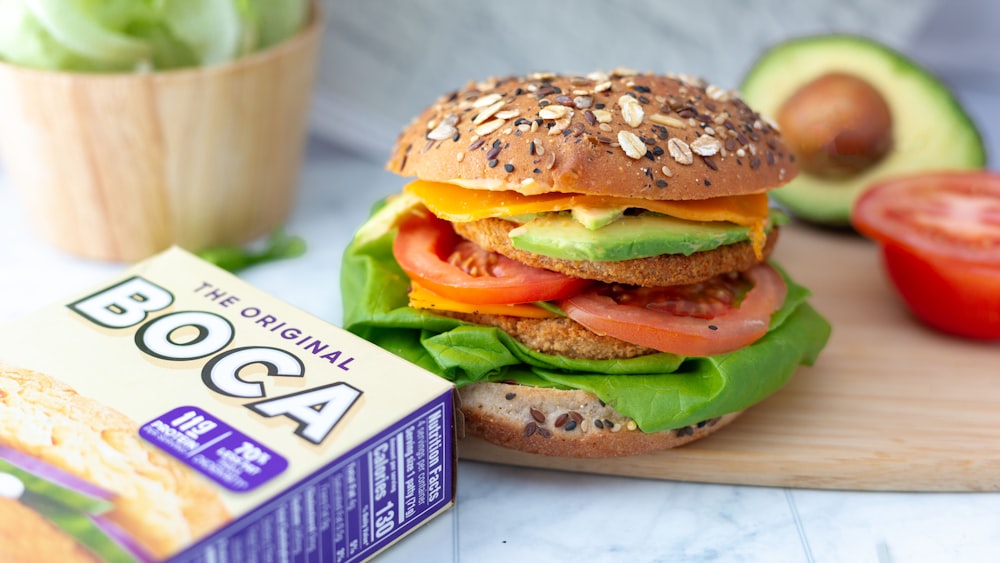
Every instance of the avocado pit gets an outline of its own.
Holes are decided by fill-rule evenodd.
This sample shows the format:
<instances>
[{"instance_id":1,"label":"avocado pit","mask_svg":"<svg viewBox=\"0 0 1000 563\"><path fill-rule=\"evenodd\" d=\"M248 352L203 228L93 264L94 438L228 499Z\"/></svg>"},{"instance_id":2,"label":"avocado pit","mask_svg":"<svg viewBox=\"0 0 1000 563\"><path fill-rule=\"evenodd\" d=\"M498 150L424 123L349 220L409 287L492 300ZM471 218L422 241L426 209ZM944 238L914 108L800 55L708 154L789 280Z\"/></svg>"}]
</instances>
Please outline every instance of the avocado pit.
<instances>
[{"instance_id":1,"label":"avocado pit","mask_svg":"<svg viewBox=\"0 0 1000 563\"><path fill-rule=\"evenodd\" d=\"M866 81L854 75L842 72L829 72L802 86L780 106L776 117L784 138L797 158L800 167L808 173L821 177L838 178L856 175L874 166L891 151L893 142L893 122L889 106L879 91Z\"/></svg>"}]
</instances>

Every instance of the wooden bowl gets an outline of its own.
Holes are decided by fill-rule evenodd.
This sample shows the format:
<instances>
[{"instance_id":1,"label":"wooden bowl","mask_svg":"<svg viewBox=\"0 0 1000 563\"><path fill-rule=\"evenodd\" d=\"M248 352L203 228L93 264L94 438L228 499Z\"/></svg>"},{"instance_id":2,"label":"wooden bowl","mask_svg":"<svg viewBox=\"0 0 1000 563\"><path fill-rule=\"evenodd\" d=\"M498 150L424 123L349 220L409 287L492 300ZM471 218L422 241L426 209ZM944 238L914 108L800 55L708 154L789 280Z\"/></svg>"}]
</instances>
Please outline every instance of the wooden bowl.
<instances>
[{"instance_id":1,"label":"wooden bowl","mask_svg":"<svg viewBox=\"0 0 1000 563\"><path fill-rule=\"evenodd\" d=\"M246 243L281 226L294 205L305 142L310 94L315 78L323 16L314 8L308 25L296 36L270 48L222 65L165 72L106 74L41 71L0 63L0 159L37 232L60 249L84 257L115 261L136 261L175 244L193 251L216 245Z\"/></svg>"}]
</instances>

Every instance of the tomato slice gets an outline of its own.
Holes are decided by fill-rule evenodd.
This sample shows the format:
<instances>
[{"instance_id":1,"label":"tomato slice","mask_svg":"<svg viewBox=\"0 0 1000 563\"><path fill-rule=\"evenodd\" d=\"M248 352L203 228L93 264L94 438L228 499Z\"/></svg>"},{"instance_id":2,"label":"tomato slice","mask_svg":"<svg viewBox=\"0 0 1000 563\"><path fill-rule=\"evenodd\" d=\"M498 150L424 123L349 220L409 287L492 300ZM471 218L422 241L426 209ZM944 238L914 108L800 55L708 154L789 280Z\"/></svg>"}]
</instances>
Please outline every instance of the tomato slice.
<instances>
[{"instance_id":1,"label":"tomato slice","mask_svg":"<svg viewBox=\"0 0 1000 563\"><path fill-rule=\"evenodd\" d=\"M928 325L944 332L965 338L991 340L1000 339L1000 267L975 266L942 259L930 260L905 248L890 243L883 246L883 260L890 280L904 302L916 317Z\"/></svg>"},{"instance_id":2,"label":"tomato slice","mask_svg":"<svg viewBox=\"0 0 1000 563\"><path fill-rule=\"evenodd\" d=\"M982 265L1000 264L1000 175L988 172L951 172L906 176L875 184L858 199L852 213L852 223L859 232L878 241L906 247L916 252Z\"/></svg>"},{"instance_id":3,"label":"tomato slice","mask_svg":"<svg viewBox=\"0 0 1000 563\"><path fill-rule=\"evenodd\" d=\"M598 285L560 302L560 307L572 319L596 333L659 350L687 356L707 356L721 354L742 348L754 342L767 332L771 314L783 304L787 290L783 278L769 265L761 264L741 274L720 276L706 282L668 288L647 289L611 284Z\"/></svg>"},{"instance_id":4,"label":"tomato slice","mask_svg":"<svg viewBox=\"0 0 1000 563\"><path fill-rule=\"evenodd\" d=\"M916 317L931 327L958 336L977 339L1000 340L1000 174L984 171L925 174L898 178L874 185L859 198L852 213L852 223L859 232L881 244L884 268L893 286Z\"/></svg>"},{"instance_id":5,"label":"tomato slice","mask_svg":"<svg viewBox=\"0 0 1000 563\"><path fill-rule=\"evenodd\" d=\"M589 285L590 281L526 265L485 249L457 235L449 222L427 214L413 216L401 224L393 245L394 257L408 276L433 292L464 303L475 304L511 304L564 299Z\"/></svg>"}]
</instances>

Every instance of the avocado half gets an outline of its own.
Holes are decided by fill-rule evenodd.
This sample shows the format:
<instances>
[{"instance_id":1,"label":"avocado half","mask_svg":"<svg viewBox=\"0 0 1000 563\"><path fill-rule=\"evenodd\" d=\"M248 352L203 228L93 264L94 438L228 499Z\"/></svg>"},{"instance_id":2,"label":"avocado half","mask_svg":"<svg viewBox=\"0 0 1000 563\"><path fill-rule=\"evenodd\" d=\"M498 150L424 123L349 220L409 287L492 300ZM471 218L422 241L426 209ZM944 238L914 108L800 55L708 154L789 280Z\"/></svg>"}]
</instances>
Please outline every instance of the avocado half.
<instances>
[{"instance_id":1,"label":"avocado half","mask_svg":"<svg viewBox=\"0 0 1000 563\"><path fill-rule=\"evenodd\" d=\"M781 43L764 52L751 67L741 85L741 94L748 104L764 116L776 117L783 103L803 86L824 75L833 72L848 73L866 81L882 95L889 108L893 123L891 151L872 167L847 177L829 178L803 171L790 183L770 193L774 199L794 215L811 222L841 226L848 225L853 202L864 190L875 182L892 176L923 171L983 168L986 164L986 153L980 133L971 118L948 88L930 72L897 51L868 38L839 34L798 38Z\"/></svg>"}]
</instances>

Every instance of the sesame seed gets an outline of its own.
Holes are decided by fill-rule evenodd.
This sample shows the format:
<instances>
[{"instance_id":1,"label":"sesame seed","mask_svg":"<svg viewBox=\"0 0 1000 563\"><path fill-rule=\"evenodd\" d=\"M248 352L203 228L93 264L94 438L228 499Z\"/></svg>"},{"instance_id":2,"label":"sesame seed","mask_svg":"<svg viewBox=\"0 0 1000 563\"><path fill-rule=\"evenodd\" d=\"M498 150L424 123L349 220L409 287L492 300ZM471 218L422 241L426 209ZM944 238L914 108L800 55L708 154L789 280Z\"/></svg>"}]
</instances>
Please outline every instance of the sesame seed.
<instances>
[{"instance_id":1,"label":"sesame seed","mask_svg":"<svg viewBox=\"0 0 1000 563\"><path fill-rule=\"evenodd\" d=\"M511 173L514 171L515 167L511 164L510 165L509 163L504 165L504 168L506 172Z\"/></svg>"}]
</instances>

